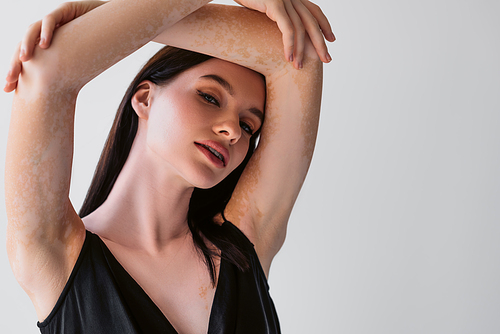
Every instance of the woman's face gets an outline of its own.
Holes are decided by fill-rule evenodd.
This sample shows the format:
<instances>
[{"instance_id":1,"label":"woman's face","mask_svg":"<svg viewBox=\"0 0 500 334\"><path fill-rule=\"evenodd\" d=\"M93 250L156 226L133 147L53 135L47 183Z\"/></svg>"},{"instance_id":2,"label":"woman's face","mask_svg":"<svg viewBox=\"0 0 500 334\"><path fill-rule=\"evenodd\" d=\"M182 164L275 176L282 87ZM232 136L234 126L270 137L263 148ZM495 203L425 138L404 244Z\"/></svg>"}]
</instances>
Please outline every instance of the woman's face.
<instances>
[{"instance_id":1,"label":"woman's face","mask_svg":"<svg viewBox=\"0 0 500 334\"><path fill-rule=\"evenodd\" d=\"M147 133L146 144L151 151L167 163L167 167L177 176L186 181L188 185L203 188L213 187L231 173L243 160L248 150L251 136L261 127L265 102L265 85L260 75L244 67L218 59L211 59L182 73L164 87L152 86L151 103L147 119Z\"/></svg>"}]
</instances>

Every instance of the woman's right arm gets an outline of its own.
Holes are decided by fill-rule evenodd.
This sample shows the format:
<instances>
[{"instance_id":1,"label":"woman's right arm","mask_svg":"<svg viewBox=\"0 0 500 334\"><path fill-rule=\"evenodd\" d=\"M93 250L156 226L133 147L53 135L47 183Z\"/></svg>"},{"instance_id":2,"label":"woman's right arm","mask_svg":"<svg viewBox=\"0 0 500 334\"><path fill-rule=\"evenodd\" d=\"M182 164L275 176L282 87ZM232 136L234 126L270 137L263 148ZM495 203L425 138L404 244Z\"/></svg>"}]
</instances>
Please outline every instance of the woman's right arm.
<instances>
[{"instance_id":1,"label":"woman's right arm","mask_svg":"<svg viewBox=\"0 0 500 334\"><path fill-rule=\"evenodd\" d=\"M7 246L9 259L16 279L31 298L40 321L44 320L54 306L67 281L81 249L85 236L85 228L69 200L69 193L73 148L74 113L76 100L79 90L94 77L152 39L162 31L205 4L210 0L140 0L113 0L59 28L53 38L51 47L45 50L35 47L33 59L24 63L13 102L8 138L5 179L6 203L8 219L7 234Z\"/></svg>"}]
</instances>

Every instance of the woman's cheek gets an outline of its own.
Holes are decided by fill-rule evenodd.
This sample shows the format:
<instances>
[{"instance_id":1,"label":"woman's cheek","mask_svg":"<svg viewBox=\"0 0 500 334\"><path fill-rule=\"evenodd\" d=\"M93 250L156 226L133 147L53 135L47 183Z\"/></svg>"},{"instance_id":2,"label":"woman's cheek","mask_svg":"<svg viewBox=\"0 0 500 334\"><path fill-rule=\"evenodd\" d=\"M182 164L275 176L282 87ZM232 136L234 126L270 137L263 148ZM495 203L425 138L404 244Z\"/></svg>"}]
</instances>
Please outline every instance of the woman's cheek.
<instances>
[{"instance_id":1,"label":"woman's cheek","mask_svg":"<svg viewBox=\"0 0 500 334\"><path fill-rule=\"evenodd\" d=\"M148 121L148 126L147 141L148 147L156 153L166 158L171 154L175 154L176 151L181 151L178 147L180 143L179 131L180 127L175 125L175 119L164 117L157 117L153 116Z\"/></svg>"}]
</instances>

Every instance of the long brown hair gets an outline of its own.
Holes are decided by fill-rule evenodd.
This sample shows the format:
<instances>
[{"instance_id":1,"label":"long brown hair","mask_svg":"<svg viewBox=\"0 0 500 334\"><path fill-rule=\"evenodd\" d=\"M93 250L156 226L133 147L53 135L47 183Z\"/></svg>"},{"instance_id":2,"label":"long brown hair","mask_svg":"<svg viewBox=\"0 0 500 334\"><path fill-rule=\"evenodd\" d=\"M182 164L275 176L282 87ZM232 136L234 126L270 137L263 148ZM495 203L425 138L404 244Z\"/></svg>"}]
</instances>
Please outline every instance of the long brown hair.
<instances>
[{"instance_id":1,"label":"long brown hair","mask_svg":"<svg viewBox=\"0 0 500 334\"><path fill-rule=\"evenodd\" d=\"M79 213L79 217L85 217L104 203L125 163L128 156L138 128L138 117L131 105L131 100L141 82L148 80L159 86L166 85L179 74L199 64L212 58L211 56L172 47L166 46L155 54L143 67L136 76L128 88L121 102L95 171L91 184ZM215 284L215 272L214 258L220 254L206 244L204 237L218 248L225 259L234 264L241 270L246 270L248 266L248 260L245 254L219 224L214 222L214 216L223 213L241 174L253 153L256 146L257 132L252 136L247 154L243 162L227 177L213 188L207 189L195 188L189 204L188 217L188 224L196 247L204 259L211 276L212 283Z\"/></svg>"}]
</instances>

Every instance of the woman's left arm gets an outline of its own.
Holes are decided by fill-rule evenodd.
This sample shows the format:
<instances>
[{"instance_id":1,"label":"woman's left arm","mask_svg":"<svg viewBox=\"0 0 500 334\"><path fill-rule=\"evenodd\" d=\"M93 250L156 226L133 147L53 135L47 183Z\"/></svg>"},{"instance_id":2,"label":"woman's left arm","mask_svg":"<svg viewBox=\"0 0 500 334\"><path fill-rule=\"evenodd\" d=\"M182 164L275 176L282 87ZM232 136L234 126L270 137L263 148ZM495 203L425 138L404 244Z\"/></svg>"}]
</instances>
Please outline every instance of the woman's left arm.
<instances>
[{"instance_id":1,"label":"woman's left arm","mask_svg":"<svg viewBox=\"0 0 500 334\"><path fill-rule=\"evenodd\" d=\"M322 63L314 46L306 34L304 41L303 66L299 71L283 55L282 35L275 23L259 12L233 6L207 5L193 13L157 37L155 41L215 56L255 70L265 75L266 79L267 93L265 119L258 147L244 171L225 212L226 218L240 228L254 244L263 268L267 275L272 260L284 242L289 216L307 173L314 149L319 119L322 89Z\"/></svg>"}]
</instances>

